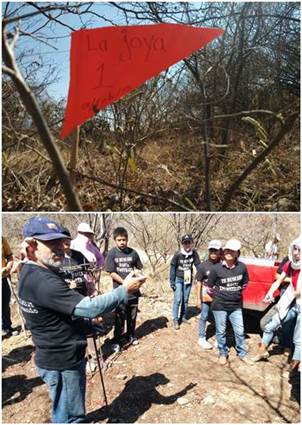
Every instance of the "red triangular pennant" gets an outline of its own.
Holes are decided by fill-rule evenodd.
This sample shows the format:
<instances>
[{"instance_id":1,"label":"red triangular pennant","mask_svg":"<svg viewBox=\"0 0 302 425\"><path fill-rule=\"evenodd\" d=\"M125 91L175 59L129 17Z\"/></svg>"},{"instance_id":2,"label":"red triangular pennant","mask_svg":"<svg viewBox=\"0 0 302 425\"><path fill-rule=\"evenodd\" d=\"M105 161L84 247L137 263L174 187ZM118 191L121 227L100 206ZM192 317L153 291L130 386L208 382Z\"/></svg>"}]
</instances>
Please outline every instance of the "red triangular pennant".
<instances>
[{"instance_id":1,"label":"red triangular pennant","mask_svg":"<svg viewBox=\"0 0 302 425\"><path fill-rule=\"evenodd\" d=\"M60 137L63 138L70 134L77 126L85 122L99 111L141 85L147 80L204 46L209 42L223 33L223 29L213 28L200 28L177 24L158 24L154 25L119 26L76 31L72 33L71 46L70 83L67 106L65 113L64 123Z\"/></svg>"}]
</instances>

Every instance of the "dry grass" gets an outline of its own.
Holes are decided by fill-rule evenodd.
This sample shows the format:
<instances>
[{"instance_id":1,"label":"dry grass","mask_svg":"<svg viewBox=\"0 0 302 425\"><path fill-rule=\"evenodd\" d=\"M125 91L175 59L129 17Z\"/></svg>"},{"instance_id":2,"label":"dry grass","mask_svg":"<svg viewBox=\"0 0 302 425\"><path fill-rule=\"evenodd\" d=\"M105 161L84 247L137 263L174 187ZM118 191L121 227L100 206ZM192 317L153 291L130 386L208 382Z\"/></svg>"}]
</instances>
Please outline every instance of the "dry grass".
<instances>
[{"instance_id":1,"label":"dry grass","mask_svg":"<svg viewBox=\"0 0 302 425\"><path fill-rule=\"evenodd\" d=\"M188 136L171 134L156 140L149 140L137 150L135 161L137 166L135 171L128 169L125 186L139 193L126 192L122 204L119 199L119 189L78 176L75 182L84 211L109 211L169 211L178 209L168 199L175 201L190 208L190 200L200 212L205 209L203 195L204 179L202 165L202 148L198 140ZM244 181L229 208L232 211L299 211L299 146L296 138L289 135L275 151ZM3 211L65 211L65 202L58 181L54 175L50 164L35 152L22 149L18 153L6 152L3 164ZM211 148L211 173L212 209L219 210L225 191L236 177L253 158L253 148L258 152L261 147L257 141L246 139L222 155L217 148ZM109 183L117 184L118 180L114 166L119 154L111 150L100 150L95 144L84 144L80 148L78 167L79 172L97 177ZM69 151L67 145L61 145L61 153L68 163ZM140 192L149 193L163 199L158 200L144 196ZM41 153L47 156L39 146L34 145Z\"/></svg>"}]
</instances>

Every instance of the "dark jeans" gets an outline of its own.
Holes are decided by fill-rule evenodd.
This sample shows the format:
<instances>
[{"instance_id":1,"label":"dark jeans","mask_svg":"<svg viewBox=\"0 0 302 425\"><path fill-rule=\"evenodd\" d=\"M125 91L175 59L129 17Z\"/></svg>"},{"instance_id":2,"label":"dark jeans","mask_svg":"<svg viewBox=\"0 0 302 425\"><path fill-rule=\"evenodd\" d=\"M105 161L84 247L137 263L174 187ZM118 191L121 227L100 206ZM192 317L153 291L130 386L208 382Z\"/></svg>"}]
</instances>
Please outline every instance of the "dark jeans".
<instances>
[{"instance_id":1,"label":"dark jeans","mask_svg":"<svg viewBox=\"0 0 302 425\"><path fill-rule=\"evenodd\" d=\"M123 304L117 307L115 311L115 318L114 341L119 342L124 331L125 323L126 321L127 325L127 330L126 334L127 338L134 337L135 335L135 331L136 321L138 309L138 299L137 298L133 299L129 299L127 305Z\"/></svg>"},{"instance_id":2,"label":"dark jeans","mask_svg":"<svg viewBox=\"0 0 302 425\"><path fill-rule=\"evenodd\" d=\"M6 277L2 277L2 330L10 330L12 326L12 324L10 316L10 307L11 291Z\"/></svg>"},{"instance_id":3,"label":"dark jeans","mask_svg":"<svg viewBox=\"0 0 302 425\"><path fill-rule=\"evenodd\" d=\"M37 367L38 372L43 381L48 385L49 393L52 403L52 423L80 423L85 421L85 393L86 385L85 364L85 360L82 360L78 366L73 368L61 371L52 370L48 370Z\"/></svg>"}]
</instances>

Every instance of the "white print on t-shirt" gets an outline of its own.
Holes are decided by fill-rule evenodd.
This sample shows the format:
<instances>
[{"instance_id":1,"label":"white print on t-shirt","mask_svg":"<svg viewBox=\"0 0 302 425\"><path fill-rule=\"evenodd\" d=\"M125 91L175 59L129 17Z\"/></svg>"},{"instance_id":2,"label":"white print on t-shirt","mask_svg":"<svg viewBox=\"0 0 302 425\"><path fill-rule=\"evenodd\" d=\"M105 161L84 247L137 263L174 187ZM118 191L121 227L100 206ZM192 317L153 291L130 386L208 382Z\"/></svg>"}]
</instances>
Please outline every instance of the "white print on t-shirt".
<instances>
[{"instance_id":1,"label":"white print on t-shirt","mask_svg":"<svg viewBox=\"0 0 302 425\"><path fill-rule=\"evenodd\" d=\"M132 261L132 256L129 256L125 257L118 257L113 260L117 263L126 262Z\"/></svg>"},{"instance_id":2,"label":"white print on t-shirt","mask_svg":"<svg viewBox=\"0 0 302 425\"><path fill-rule=\"evenodd\" d=\"M38 311L35 307L32 302L25 301L20 298L19 297L19 301L21 308L22 311L32 314L38 314Z\"/></svg>"},{"instance_id":3,"label":"white print on t-shirt","mask_svg":"<svg viewBox=\"0 0 302 425\"><path fill-rule=\"evenodd\" d=\"M183 270L191 269L192 264L194 260L193 260L192 256L191 258L181 260L183 259L180 259L179 262L179 270L185 271Z\"/></svg>"},{"instance_id":4,"label":"white print on t-shirt","mask_svg":"<svg viewBox=\"0 0 302 425\"><path fill-rule=\"evenodd\" d=\"M224 291L229 291L229 292L233 291L237 291L241 290L241 287L239 286L230 286L232 287L219 286L219 290Z\"/></svg>"},{"instance_id":5,"label":"white print on t-shirt","mask_svg":"<svg viewBox=\"0 0 302 425\"><path fill-rule=\"evenodd\" d=\"M221 278L221 283L227 283L241 281L241 280L243 276L242 274L238 275L233 277Z\"/></svg>"},{"instance_id":6,"label":"white print on t-shirt","mask_svg":"<svg viewBox=\"0 0 302 425\"><path fill-rule=\"evenodd\" d=\"M114 259L114 260L116 264L116 272L119 273L129 273L132 271L132 267L129 265L131 264L133 260L132 256L129 256L125 257L118 257Z\"/></svg>"}]
</instances>

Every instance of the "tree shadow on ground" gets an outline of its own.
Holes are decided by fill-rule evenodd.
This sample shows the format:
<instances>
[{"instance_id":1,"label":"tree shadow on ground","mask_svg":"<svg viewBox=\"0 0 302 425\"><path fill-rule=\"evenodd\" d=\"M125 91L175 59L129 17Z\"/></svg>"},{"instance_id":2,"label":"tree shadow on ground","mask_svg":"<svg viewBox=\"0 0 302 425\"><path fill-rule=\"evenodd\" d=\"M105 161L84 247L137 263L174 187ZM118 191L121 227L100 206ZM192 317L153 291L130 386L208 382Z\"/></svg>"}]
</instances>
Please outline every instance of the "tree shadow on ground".
<instances>
[{"instance_id":1,"label":"tree shadow on ground","mask_svg":"<svg viewBox=\"0 0 302 425\"><path fill-rule=\"evenodd\" d=\"M188 306L186 315L188 320L189 319L190 319L199 315L200 313L200 308L199 308L195 306Z\"/></svg>"},{"instance_id":2,"label":"tree shadow on ground","mask_svg":"<svg viewBox=\"0 0 302 425\"><path fill-rule=\"evenodd\" d=\"M34 350L34 346L32 345L28 345L20 347L19 347L12 350L9 354L2 357L2 372L4 372L7 368L16 364L30 361L32 354Z\"/></svg>"},{"instance_id":3,"label":"tree shadow on ground","mask_svg":"<svg viewBox=\"0 0 302 425\"><path fill-rule=\"evenodd\" d=\"M265 384L266 379L265 374L262 375L263 385L261 389L260 389L255 386L249 381L247 376L242 375L240 371L236 366L229 363L228 369L233 376L237 382L246 387L246 391L248 391L253 395L255 399L255 403L257 403L257 398L264 402L269 409L270 410L264 410L267 416L267 420L264 420L263 423L279 422L280 420L284 423L291 423L291 420L286 415L283 411L282 406L282 401L284 389L285 388L281 380L280 385L280 390L278 387L279 394L277 403L272 395L266 393ZM253 422L252 418L245 414L244 419L245 422ZM234 411L239 410L237 406L233 406ZM278 415L278 420L276 419L276 415ZM278 373L277 369L275 373ZM282 375L282 369L281 372Z\"/></svg>"},{"instance_id":4,"label":"tree shadow on ground","mask_svg":"<svg viewBox=\"0 0 302 425\"><path fill-rule=\"evenodd\" d=\"M141 338L147 335L160 329L166 328L167 326L168 321L167 317L163 316L159 316L159 317L152 319L147 320L140 325L136 330L136 334L137 338Z\"/></svg>"},{"instance_id":5,"label":"tree shadow on ground","mask_svg":"<svg viewBox=\"0 0 302 425\"><path fill-rule=\"evenodd\" d=\"M32 391L34 387L44 384L41 378L37 377L29 379L27 379L26 375L16 375L6 378L2 378L2 407L18 403L24 400Z\"/></svg>"},{"instance_id":6,"label":"tree shadow on ground","mask_svg":"<svg viewBox=\"0 0 302 425\"><path fill-rule=\"evenodd\" d=\"M99 409L87 415L86 422L93 422L108 419L107 423L134 423L147 411L151 408L152 404L167 405L175 403L178 398L183 396L197 384L189 383L184 389L170 396L163 396L157 391L156 387L160 385L165 385L169 383L169 379L162 373L155 373L148 376L140 376L134 377L127 381L123 390L108 407Z\"/></svg>"},{"instance_id":7,"label":"tree shadow on ground","mask_svg":"<svg viewBox=\"0 0 302 425\"><path fill-rule=\"evenodd\" d=\"M297 372L291 376L289 380L290 386L291 384L290 396L290 400L293 401L297 402L300 406L301 392L301 379L300 372Z\"/></svg>"},{"instance_id":8,"label":"tree shadow on ground","mask_svg":"<svg viewBox=\"0 0 302 425\"><path fill-rule=\"evenodd\" d=\"M164 316L159 316L159 317L152 319L147 320L137 327L136 331L136 335L138 339L148 335L160 329L167 327L168 319ZM112 342L108 337L104 342L102 349L103 360L106 360L113 352L112 346ZM125 350L131 346L126 340L124 335L122 338L122 349Z\"/></svg>"}]
</instances>

